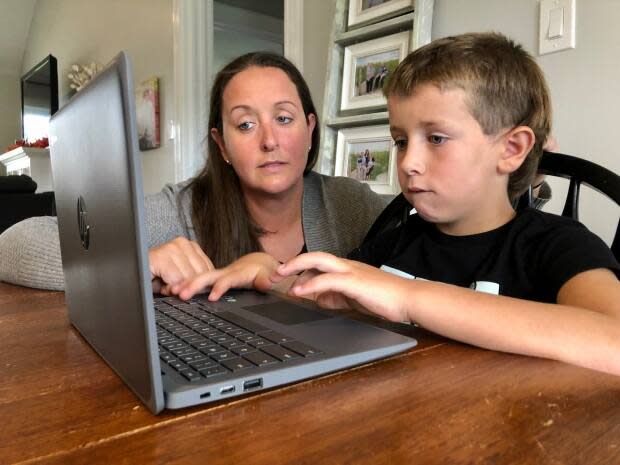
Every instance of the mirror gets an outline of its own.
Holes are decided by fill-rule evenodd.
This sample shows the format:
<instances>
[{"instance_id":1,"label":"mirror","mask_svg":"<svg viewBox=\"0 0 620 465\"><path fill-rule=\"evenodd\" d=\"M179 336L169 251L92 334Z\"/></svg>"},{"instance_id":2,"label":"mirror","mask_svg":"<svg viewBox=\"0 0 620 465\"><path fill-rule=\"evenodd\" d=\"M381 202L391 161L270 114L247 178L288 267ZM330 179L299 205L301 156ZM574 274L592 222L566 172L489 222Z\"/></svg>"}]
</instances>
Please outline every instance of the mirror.
<instances>
[{"instance_id":1,"label":"mirror","mask_svg":"<svg viewBox=\"0 0 620 465\"><path fill-rule=\"evenodd\" d=\"M54 56L49 55L36 65L21 78L22 114L22 138L30 143L38 139L47 138L49 134L49 119L58 109L58 86L57 61Z\"/></svg>"}]
</instances>

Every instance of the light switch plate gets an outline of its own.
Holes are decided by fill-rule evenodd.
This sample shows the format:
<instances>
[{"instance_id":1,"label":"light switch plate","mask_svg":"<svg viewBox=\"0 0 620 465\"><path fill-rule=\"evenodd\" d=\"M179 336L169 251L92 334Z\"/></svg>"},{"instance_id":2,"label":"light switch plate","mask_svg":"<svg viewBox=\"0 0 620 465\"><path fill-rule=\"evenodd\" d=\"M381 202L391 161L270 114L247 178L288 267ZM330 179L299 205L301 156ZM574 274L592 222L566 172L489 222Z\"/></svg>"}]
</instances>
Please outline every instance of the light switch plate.
<instances>
[{"instance_id":1,"label":"light switch plate","mask_svg":"<svg viewBox=\"0 0 620 465\"><path fill-rule=\"evenodd\" d=\"M576 0L540 0L539 30L539 54L542 55L576 47L575 36Z\"/></svg>"}]
</instances>

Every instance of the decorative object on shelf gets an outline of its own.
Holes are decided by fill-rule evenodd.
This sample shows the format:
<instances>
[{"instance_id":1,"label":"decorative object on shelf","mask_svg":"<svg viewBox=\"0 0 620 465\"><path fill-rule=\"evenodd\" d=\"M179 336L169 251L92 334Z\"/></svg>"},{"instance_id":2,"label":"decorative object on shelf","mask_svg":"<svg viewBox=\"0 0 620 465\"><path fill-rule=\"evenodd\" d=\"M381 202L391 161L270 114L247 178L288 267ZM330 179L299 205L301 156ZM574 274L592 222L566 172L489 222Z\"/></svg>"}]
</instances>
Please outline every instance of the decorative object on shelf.
<instances>
[{"instance_id":1,"label":"decorative object on shelf","mask_svg":"<svg viewBox=\"0 0 620 465\"><path fill-rule=\"evenodd\" d=\"M375 22L386 19L395 15L413 10L413 0L349 0L348 27Z\"/></svg>"},{"instance_id":2,"label":"decorative object on shelf","mask_svg":"<svg viewBox=\"0 0 620 465\"><path fill-rule=\"evenodd\" d=\"M352 45L345 48L344 55L344 71L342 87L341 110L368 108L381 106L386 104L386 100L382 93L382 87L399 63L405 58L409 49L410 33L406 31L376 39Z\"/></svg>"},{"instance_id":3,"label":"decorative object on shelf","mask_svg":"<svg viewBox=\"0 0 620 465\"><path fill-rule=\"evenodd\" d=\"M14 144L9 145L6 149L7 152L15 149L19 147L40 148L46 148L49 146L49 142L48 137L43 137L32 141L27 141L23 139L17 139Z\"/></svg>"},{"instance_id":4,"label":"decorative object on shelf","mask_svg":"<svg viewBox=\"0 0 620 465\"><path fill-rule=\"evenodd\" d=\"M67 76L70 82L70 88L79 91L99 72L103 69L102 65L98 63L93 62L86 65L73 64L71 67L71 72Z\"/></svg>"},{"instance_id":5,"label":"decorative object on shelf","mask_svg":"<svg viewBox=\"0 0 620 465\"><path fill-rule=\"evenodd\" d=\"M338 132L335 169L335 175L350 177L369 184L372 190L380 194L395 194L399 192L396 169L396 149L392 141L388 125L380 125L355 128L343 129Z\"/></svg>"},{"instance_id":6,"label":"decorative object on shelf","mask_svg":"<svg viewBox=\"0 0 620 465\"><path fill-rule=\"evenodd\" d=\"M135 91L136 103L136 117L139 136L139 148L143 151L153 149L160 147L160 129L159 106L159 83L157 77L152 77L142 82L137 86Z\"/></svg>"}]
</instances>

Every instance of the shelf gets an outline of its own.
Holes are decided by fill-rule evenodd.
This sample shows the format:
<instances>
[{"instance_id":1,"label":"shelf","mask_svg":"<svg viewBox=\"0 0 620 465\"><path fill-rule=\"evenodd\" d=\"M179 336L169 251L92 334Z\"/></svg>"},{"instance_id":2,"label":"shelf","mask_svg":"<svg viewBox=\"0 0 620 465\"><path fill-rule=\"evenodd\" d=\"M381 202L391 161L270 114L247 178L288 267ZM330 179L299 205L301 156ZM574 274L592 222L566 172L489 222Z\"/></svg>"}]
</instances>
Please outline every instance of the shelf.
<instances>
[{"instance_id":1,"label":"shelf","mask_svg":"<svg viewBox=\"0 0 620 465\"><path fill-rule=\"evenodd\" d=\"M413 28L414 18L414 11L394 18L389 19L379 23L372 24L348 31L336 34L334 42L342 46L346 46L355 43L373 39Z\"/></svg>"},{"instance_id":2,"label":"shelf","mask_svg":"<svg viewBox=\"0 0 620 465\"><path fill-rule=\"evenodd\" d=\"M342 116L331 118L326 122L326 125L332 128L336 129L352 127L357 127L369 125L384 124L388 123L388 111L376 113L369 113L360 115Z\"/></svg>"}]
</instances>

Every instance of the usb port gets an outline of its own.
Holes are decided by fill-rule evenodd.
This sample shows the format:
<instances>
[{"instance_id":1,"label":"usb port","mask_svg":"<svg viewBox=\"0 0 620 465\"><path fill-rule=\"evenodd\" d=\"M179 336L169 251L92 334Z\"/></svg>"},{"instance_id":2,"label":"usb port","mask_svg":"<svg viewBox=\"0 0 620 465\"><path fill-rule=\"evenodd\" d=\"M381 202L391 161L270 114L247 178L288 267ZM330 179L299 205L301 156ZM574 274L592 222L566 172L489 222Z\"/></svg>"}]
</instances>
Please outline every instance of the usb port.
<instances>
[{"instance_id":1,"label":"usb port","mask_svg":"<svg viewBox=\"0 0 620 465\"><path fill-rule=\"evenodd\" d=\"M248 380L244 382L243 387L243 391L247 391L260 388L262 387L262 378L258 378L256 379Z\"/></svg>"},{"instance_id":2,"label":"usb port","mask_svg":"<svg viewBox=\"0 0 620 465\"><path fill-rule=\"evenodd\" d=\"M233 385L228 385L230 386L225 386L221 388L220 389L220 394L224 394L222 395L233 393L235 390L235 386Z\"/></svg>"}]
</instances>

